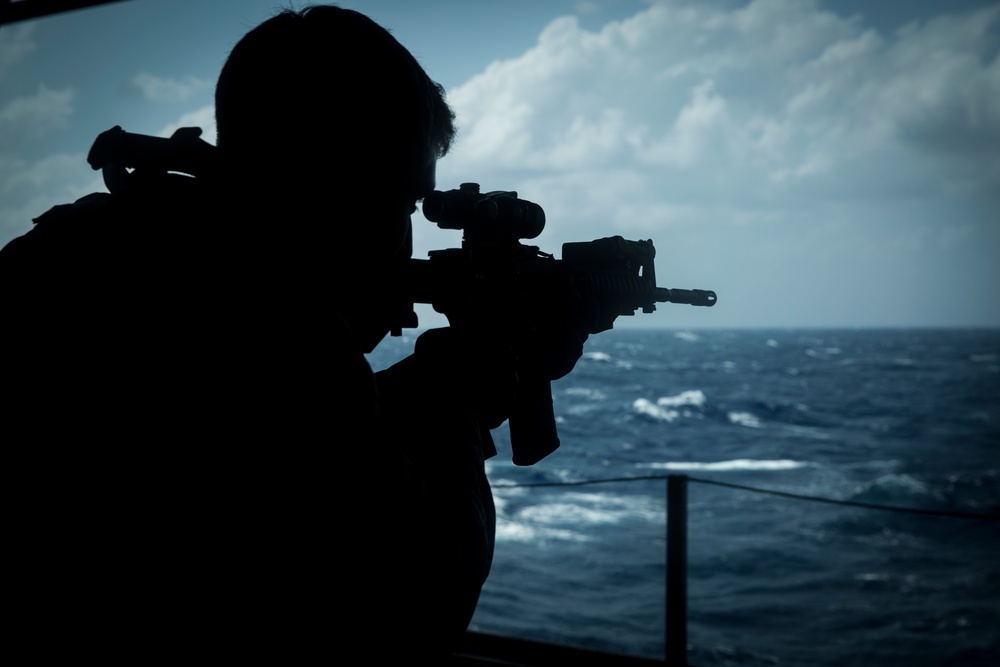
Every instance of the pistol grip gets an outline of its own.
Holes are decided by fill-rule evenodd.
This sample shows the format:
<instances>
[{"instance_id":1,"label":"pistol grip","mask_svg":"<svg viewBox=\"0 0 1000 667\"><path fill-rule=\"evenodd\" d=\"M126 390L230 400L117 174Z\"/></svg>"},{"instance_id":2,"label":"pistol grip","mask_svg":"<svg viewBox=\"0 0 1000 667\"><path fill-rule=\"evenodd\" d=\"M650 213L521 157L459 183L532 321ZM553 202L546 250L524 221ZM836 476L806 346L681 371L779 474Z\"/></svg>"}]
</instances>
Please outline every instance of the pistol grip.
<instances>
[{"instance_id":1,"label":"pistol grip","mask_svg":"<svg viewBox=\"0 0 1000 667\"><path fill-rule=\"evenodd\" d=\"M508 419L513 463L519 466L528 466L533 465L553 452L559 447L559 439L556 427L550 381L540 376L530 376L526 377L522 374L519 381L517 398L513 410Z\"/></svg>"}]
</instances>

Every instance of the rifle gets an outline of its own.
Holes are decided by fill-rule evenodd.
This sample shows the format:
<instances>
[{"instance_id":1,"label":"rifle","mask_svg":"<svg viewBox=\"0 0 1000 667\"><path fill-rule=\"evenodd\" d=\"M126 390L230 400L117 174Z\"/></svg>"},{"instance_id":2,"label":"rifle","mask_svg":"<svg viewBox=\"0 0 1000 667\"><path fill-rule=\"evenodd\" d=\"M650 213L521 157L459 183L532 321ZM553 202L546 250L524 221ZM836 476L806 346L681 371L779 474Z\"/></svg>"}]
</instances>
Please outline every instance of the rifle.
<instances>
[{"instance_id":1,"label":"rifle","mask_svg":"<svg viewBox=\"0 0 1000 667\"><path fill-rule=\"evenodd\" d=\"M562 260L519 241L537 237L545 227L545 213L538 204L518 198L515 191L480 192L478 183L464 183L456 190L430 192L424 199L422 207L425 217L443 229L462 230L462 247L431 251L426 259L408 259L395 278L400 291L390 296L391 308L398 308L391 335L400 336L402 328L417 328L416 303L427 304L448 317L451 327L468 327L477 336L496 336L510 341L516 352L524 353L517 369L518 383L516 403L508 419L514 464L533 465L560 446L553 411L550 378L564 376L577 357L559 358L560 345L547 345L552 354L529 354L546 347L542 336L570 319L577 321L588 336L611 329L616 317L655 312L657 302L713 307L717 295L711 290L669 289L657 286L654 266L655 250L651 240L630 241L618 236L562 245ZM202 140L200 127L179 128L169 139L129 133L116 126L97 137L87 157L92 169L101 170L110 192L127 190L128 168L154 172L178 171L198 177L212 177L218 170L215 147Z\"/></svg>"},{"instance_id":2,"label":"rifle","mask_svg":"<svg viewBox=\"0 0 1000 667\"><path fill-rule=\"evenodd\" d=\"M698 289L670 289L657 286L654 267L655 250L652 240L629 241L620 236L562 244L562 260L520 241L537 237L545 227L545 213L538 204L518 198L516 191L481 192L478 183L462 183L458 189L432 192L424 198L422 209L426 218L443 229L462 230L462 247L431 251L426 259L409 259L399 281L405 319L390 334L400 336L402 326L417 327L417 315L411 311L415 303L427 304L448 317L451 326L492 326L504 329L499 335L509 336L516 351L537 349L546 324L574 317L588 335L610 330L616 317L655 312L657 302L711 306L718 300L714 291ZM534 356L519 362L517 400L508 420L514 464L531 466L559 447L552 402L550 377L562 377L574 361ZM494 315L484 321L484 313Z\"/></svg>"}]
</instances>

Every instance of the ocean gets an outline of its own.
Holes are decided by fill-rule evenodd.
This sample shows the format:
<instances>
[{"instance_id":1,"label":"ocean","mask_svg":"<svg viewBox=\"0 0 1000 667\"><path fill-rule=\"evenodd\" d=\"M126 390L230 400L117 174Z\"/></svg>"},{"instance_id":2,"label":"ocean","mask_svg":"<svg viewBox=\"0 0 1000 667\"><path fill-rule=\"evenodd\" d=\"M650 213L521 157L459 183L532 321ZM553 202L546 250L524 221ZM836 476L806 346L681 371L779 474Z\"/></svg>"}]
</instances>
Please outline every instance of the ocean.
<instances>
[{"instance_id":1,"label":"ocean","mask_svg":"<svg viewBox=\"0 0 1000 667\"><path fill-rule=\"evenodd\" d=\"M1000 330L868 329L684 330L616 329L591 337L574 371L551 386L561 447L532 467L513 466L506 424L493 432L500 453L487 463L498 511L496 559L471 627L475 630L658 659L665 655L666 478L682 474L687 481L687 631L689 664L697 666L872 666L943 667L1000 665L1000 450ZM377 370L411 350L416 332L387 340L368 358Z\"/></svg>"}]
</instances>

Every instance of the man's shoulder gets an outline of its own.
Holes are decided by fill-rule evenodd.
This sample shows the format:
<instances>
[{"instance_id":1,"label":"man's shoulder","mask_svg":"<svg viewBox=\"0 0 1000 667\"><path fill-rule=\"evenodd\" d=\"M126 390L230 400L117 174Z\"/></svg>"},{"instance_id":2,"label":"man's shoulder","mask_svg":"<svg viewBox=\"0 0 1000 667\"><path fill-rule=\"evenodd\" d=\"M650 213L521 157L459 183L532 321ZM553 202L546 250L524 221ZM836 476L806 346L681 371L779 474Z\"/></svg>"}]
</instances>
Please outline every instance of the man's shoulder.
<instances>
[{"instance_id":1,"label":"man's shoulder","mask_svg":"<svg viewBox=\"0 0 1000 667\"><path fill-rule=\"evenodd\" d=\"M28 231L14 239L2 248L6 252L10 247L21 248L33 242L38 242L43 238L83 231L87 225L108 217L113 207L112 196L105 192L95 192L80 198L71 203L55 205L40 215L32 219L32 226Z\"/></svg>"},{"instance_id":2,"label":"man's shoulder","mask_svg":"<svg viewBox=\"0 0 1000 667\"><path fill-rule=\"evenodd\" d=\"M94 192L71 203L55 205L32 220L32 227L0 248L0 271L28 265L38 267L68 267L80 262L92 264L99 256L104 262L110 257L121 256L129 245L132 249L156 247L153 243L143 243L143 238L164 240L179 233L204 210L205 195L202 188L198 188L180 179L163 179L155 183L142 183L124 193Z\"/></svg>"},{"instance_id":3,"label":"man's shoulder","mask_svg":"<svg viewBox=\"0 0 1000 667\"><path fill-rule=\"evenodd\" d=\"M76 255L86 254L91 229L99 226L99 222L109 218L111 208L110 193L93 193L71 203L57 205L33 219L32 227L24 233L12 239L0 249L0 274L7 280L15 280L22 274L46 275L51 273L54 267L65 267L67 258Z\"/></svg>"}]
</instances>

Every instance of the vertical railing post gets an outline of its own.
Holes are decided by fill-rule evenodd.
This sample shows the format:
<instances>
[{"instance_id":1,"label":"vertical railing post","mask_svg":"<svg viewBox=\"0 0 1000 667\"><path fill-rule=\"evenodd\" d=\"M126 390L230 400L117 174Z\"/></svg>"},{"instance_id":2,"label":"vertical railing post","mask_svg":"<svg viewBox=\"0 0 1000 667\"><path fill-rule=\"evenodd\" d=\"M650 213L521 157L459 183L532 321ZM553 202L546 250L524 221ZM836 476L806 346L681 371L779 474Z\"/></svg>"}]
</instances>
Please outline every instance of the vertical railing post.
<instances>
[{"instance_id":1,"label":"vertical railing post","mask_svg":"<svg viewBox=\"0 0 1000 667\"><path fill-rule=\"evenodd\" d=\"M667 549L666 566L667 570L666 595L666 663L672 667L687 667L687 479L686 475L672 474L667 476Z\"/></svg>"}]
</instances>

